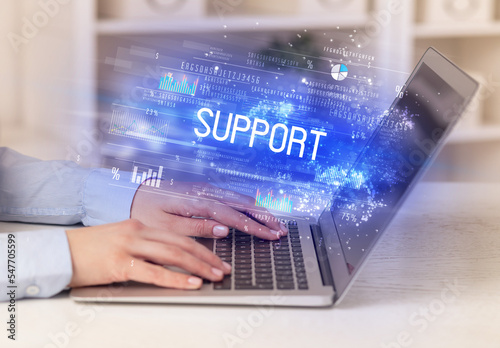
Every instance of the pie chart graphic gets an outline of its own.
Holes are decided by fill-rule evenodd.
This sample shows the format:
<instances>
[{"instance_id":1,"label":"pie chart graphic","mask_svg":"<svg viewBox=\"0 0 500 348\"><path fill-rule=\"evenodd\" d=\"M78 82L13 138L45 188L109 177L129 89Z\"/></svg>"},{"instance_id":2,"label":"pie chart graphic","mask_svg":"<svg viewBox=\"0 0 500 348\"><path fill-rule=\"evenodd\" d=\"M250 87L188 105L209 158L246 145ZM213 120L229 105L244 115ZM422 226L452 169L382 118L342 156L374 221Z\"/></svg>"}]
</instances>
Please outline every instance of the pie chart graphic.
<instances>
[{"instance_id":1,"label":"pie chart graphic","mask_svg":"<svg viewBox=\"0 0 500 348\"><path fill-rule=\"evenodd\" d=\"M345 79L348 75L348 68L343 64L337 64L332 67L331 74L332 78L337 81L341 81Z\"/></svg>"}]
</instances>

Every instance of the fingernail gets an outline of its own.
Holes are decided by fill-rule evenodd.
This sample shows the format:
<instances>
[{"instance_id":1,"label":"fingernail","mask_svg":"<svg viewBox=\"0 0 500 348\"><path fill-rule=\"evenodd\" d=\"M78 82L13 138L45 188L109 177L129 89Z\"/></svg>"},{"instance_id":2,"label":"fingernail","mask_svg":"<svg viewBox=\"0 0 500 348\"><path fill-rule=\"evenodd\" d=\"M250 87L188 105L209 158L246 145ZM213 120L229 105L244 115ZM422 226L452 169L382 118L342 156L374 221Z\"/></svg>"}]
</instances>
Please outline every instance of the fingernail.
<instances>
[{"instance_id":1,"label":"fingernail","mask_svg":"<svg viewBox=\"0 0 500 348\"><path fill-rule=\"evenodd\" d=\"M224 274L222 270L216 268L212 268L212 273L219 277L222 277Z\"/></svg>"},{"instance_id":2,"label":"fingernail","mask_svg":"<svg viewBox=\"0 0 500 348\"><path fill-rule=\"evenodd\" d=\"M230 272L232 268L232 267L229 263L225 262L223 262L223 265L226 270L226 271Z\"/></svg>"},{"instance_id":3,"label":"fingernail","mask_svg":"<svg viewBox=\"0 0 500 348\"><path fill-rule=\"evenodd\" d=\"M287 226L283 223L280 223L280 227L282 231L284 234L284 235L288 234L288 230Z\"/></svg>"},{"instance_id":4,"label":"fingernail","mask_svg":"<svg viewBox=\"0 0 500 348\"><path fill-rule=\"evenodd\" d=\"M228 235L229 231L228 227L222 225L218 225L213 228L213 235L216 237L225 237Z\"/></svg>"},{"instance_id":5,"label":"fingernail","mask_svg":"<svg viewBox=\"0 0 500 348\"><path fill-rule=\"evenodd\" d=\"M202 283L202 279L201 279L197 277L189 277L188 279L188 283L193 285L197 287L200 287Z\"/></svg>"},{"instance_id":6,"label":"fingernail","mask_svg":"<svg viewBox=\"0 0 500 348\"><path fill-rule=\"evenodd\" d=\"M270 230L271 233L276 236L281 237L282 235L282 231Z\"/></svg>"}]
</instances>

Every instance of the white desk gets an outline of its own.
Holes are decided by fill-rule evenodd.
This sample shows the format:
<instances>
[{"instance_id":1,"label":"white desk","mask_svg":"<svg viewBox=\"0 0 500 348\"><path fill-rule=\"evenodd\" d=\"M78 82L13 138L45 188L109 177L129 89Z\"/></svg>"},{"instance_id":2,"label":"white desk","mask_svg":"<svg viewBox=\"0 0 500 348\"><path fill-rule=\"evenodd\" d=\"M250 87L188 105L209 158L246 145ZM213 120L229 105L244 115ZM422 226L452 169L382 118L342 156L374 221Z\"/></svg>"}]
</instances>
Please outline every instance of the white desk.
<instances>
[{"instance_id":1,"label":"white desk","mask_svg":"<svg viewBox=\"0 0 500 348\"><path fill-rule=\"evenodd\" d=\"M50 334L58 336L60 347L135 347L231 347L223 341L228 334L242 338L234 343L233 347L385 347L476 347L500 347L500 185L482 184L421 184L411 196L377 248L344 302L334 308L321 309L270 308L263 314L257 308L209 306L120 304L83 305L74 303L65 293L48 300L18 300L18 341L14 343L6 339L5 322L8 315L5 304L0 304L0 347L59 347L51 341ZM1 223L1 231L39 228L33 225ZM447 288L447 282L458 282L456 294ZM73 335L66 344L63 332L69 328ZM399 337L401 344L395 345Z\"/></svg>"}]
</instances>

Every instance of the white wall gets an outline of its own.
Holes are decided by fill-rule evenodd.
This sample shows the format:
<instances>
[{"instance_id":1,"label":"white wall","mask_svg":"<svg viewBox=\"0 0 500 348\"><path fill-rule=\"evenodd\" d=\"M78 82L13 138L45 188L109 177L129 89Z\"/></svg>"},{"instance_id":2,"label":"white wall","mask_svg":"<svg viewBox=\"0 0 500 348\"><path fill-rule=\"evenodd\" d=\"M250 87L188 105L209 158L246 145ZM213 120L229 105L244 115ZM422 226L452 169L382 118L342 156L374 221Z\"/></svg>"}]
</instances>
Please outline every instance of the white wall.
<instances>
[{"instance_id":1,"label":"white wall","mask_svg":"<svg viewBox=\"0 0 500 348\"><path fill-rule=\"evenodd\" d=\"M16 18L18 18L18 2L13 0L4 0L1 6L0 17L0 34L2 38L0 41L0 128L0 142L2 139L3 129L8 125L12 125L16 120L19 121L18 104L19 106L19 88L18 84L20 77L20 70L19 65L21 58L14 50L5 36L16 29Z\"/></svg>"},{"instance_id":2,"label":"white wall","mask_svg":"<svg viewBox=\"0 0 500 348\"><path fill-rule=\"evenodd\" d=\"M15 120L11 118L1 122L6 124L2 132L2 144L10 146L21 152L44 159L76 159L76 151L72 150L83 136L82 131L93 127L92 88L94 82L93 67L93 30L94 0L7 0L8 8L1 11L3 16L9 19L17 40L14 49L8 40L3 40L2 52L8 50L13 59L7 55L8 62L2 62L2 66L7 66L15 72L16 81L19 81L19 89L14 92L6 85L2 94L2 110L7 105L7 113L16 115ZM6 31L3 27L0 35L6 37Z\"/></svg>"}]
</instances>

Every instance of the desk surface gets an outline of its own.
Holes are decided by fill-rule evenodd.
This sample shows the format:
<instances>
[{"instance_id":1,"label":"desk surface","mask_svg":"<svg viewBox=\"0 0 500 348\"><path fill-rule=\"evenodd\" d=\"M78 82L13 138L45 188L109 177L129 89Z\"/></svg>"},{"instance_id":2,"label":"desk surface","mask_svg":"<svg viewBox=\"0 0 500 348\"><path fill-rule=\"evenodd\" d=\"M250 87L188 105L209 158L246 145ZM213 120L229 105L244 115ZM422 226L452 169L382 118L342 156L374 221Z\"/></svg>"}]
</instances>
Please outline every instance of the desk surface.
<instances>
[{"instance_id":1,"label":"desk surface","mask_svg":"<svg viewBox=\"0 0 500 348\"><path fill-rule=\"evenodd\" d=\"M69 299L67 292L46 300L18 300L18 341L9 343L5 329L0 330L0 347L135 347L331 347L500 347L500 185L482 184L420 184L406 202L343 302L334 308L321 309L271 308L172 305L118 304L78 304ZM0 231L40 228L35 225L0 223ZM0 303L0 321L5 323L8 314L5 305Z\"/></svg>"}]
</instances>

